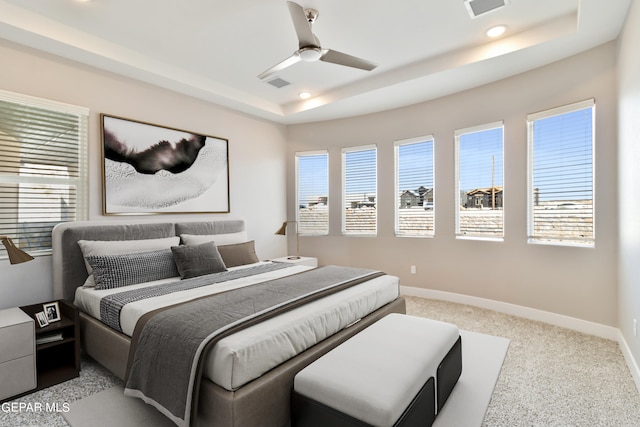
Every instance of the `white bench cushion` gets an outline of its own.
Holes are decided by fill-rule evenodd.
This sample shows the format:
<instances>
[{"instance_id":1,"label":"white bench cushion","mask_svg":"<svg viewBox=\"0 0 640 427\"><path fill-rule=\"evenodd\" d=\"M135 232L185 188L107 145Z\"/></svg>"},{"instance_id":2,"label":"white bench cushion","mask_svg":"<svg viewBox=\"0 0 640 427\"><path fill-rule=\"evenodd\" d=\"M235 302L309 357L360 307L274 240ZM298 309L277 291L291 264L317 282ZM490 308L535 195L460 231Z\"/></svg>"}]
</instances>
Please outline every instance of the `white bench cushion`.
<instances>
[{"instance_id":1,"label":"white bench cushion","mask_svg":"<svg viewBox=\"0 0 640 427\"><path fill-rule=\"evenodd\" d=\"M438 366L458 339L459 331L455 325L419 317L397 314L390 314L315 361L297 374L294 381L294 390L301 394L374 426L391 426L402 414L412 400L430 377L435 378Z\"/></svg>"}]
</instances>

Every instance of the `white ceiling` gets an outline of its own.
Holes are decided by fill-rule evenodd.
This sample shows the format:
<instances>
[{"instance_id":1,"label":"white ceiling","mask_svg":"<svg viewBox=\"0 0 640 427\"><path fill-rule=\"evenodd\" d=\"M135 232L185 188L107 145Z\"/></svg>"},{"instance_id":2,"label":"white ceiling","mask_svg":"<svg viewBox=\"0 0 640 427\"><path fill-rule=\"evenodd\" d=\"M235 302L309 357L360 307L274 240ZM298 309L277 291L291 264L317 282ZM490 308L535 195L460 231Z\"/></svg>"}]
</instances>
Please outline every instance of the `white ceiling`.
<instances>
[{"instance_id":1,"label":"white ceiling","mask_svg":"<svg viewBox=\"0 0 640 427\"><path fill-rule=\"evenodd\" d=\"M632 0L513 0L505 7L472 19L466 10L463 0L296 0L302 7L318 9L319 16L312 29L323 46L375 62L379 66L370 72L323 62L308 63L300 62L276 75L292 84L278 89L257 78L259 74L292 54L299 46L285 0L88 0L0 0L0 37L12 41L271 120L287 124L324 120L379 111L428 100L494 81L571 56L617 38ZM495 24L507 24L508 32L499 39L489 39L483 33ZM311 92L313 97L303 102L297 95L303 90Z\"/></svg>"}]
</instances>

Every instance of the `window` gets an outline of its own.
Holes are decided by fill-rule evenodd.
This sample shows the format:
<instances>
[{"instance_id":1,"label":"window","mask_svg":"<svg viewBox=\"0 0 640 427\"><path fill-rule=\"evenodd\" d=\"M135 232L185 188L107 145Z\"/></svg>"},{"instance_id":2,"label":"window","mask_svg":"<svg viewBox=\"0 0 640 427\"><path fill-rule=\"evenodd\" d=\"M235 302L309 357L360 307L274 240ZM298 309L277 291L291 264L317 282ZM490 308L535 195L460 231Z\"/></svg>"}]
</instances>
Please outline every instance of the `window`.
<instances>
[{"instance_id":1,"label":"window","mask_svg":"<svg viewBox=\"0 0 640 427\"><path fill-rule=\"evenodd\" d=\"M594 164L593 154L594 140L594 99L534 114L528 116L529 169L528 210L529 242L571 244L592 246L594 242L594 215L593 206L594 184L593 178Z\"/></svg>"},{"instance_id":2,"label":"window","mask_svg":"<svg viewBox=\"0 0 640 427\"><path fill-rule=\"evenodd\" d=\"M328 154L325 150L321 152L305 152L296 154L296 177L297 211L298 233L306 235L327 235L329 230L328 207Z\"/></svg>"},{"instance_id":3,"label":"window","mask_svg":"<svg viewBox=\"0 0 640 427\"><path fill-rule=\"evenodd\" d=\"M499 122L455 131L456 149L456 174L457 178L456 193L456 233L458 237L469 237L493 239L503 239L503 213L504 199L503 176L503 123Z\"/></svg>"},{"instance_id":4,"label":"window","mask_svg":"<svg viewBox=\"0 0 640 427\"><path fill-rule=\"evenodd\" d=\"M434 140L432 135L423 137L399 141L395 144L396 185L396 219L395 232L396 236L411 237L434 236L434 211L435 207L434 190Z\"/></svg>"},{"instance_id":5,"label":"window","mask_svg":"<svg viewBox=\"0 0 640 427\"><path fill-rule=\"evenodd\" d=\"M377 235L377 214L376 210L377 202L377 154L375 146L365 146L363 147L351 148L342 150L343 166L343 213L342 232L346 235Z\"/></svg>"},{"instance_id":6,"label":"window","mask_svg":"<svg viewBox=\"0 0 640 427\"><path fill-rule=\"evenodd\" d=\"M86 219L87 211L85 184L87 180L86 161L88 109L6 92L0 90L0 195L0 235L10 236L17 246L30 253L51 250L51 231L54 225L61 222Z\"/></svg>"}]
</instances>

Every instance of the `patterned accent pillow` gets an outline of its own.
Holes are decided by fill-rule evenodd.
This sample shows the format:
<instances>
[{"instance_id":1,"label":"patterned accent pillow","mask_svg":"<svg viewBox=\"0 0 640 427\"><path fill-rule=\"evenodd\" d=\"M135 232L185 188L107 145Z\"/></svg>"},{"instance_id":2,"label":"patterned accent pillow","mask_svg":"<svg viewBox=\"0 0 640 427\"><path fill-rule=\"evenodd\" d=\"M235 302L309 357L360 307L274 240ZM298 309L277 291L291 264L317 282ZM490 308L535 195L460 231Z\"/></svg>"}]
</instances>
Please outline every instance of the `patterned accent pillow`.
<instances>
[{"instance_id":1,"label":"patterned accent pillow","mask_svg":"<svg viewBox=\"0 0 640 427\"><path fill-rule=\"evenodd\" d=\"M171 249L163 249L154 251L117 255L91 255L85 258L92 268L95 281L95 290L112 289L130 285L179 276Z\"/></svg>"},{"instance_id":2,"label":"patterned accent pillow","mask_svg":"<svg viewBox=\"0 0 640 427\"><path fill-rule=\"evenodd\" d=\"M203 244L184 246L175 246L171 247L176 265L182 279L186 279L219 272L228 271L214 242L208 242Z\"/></svg>"},{"instance_id":3,"label":"patterned accent pillow","mask_svg":"<svg viewBox=\"0 0 640 427\"><path fill-rule=\"evenodd\" d=\"M88 240L79 240L78 243L85 259L85 265L88 273L92 274L92 269L85 257L92 256L117 255L146 252L164 249L168 249L174 245L178 245L180 240L178 236L171 237L150 239L132 240L96 241Z\"/></svg>"}]
</instances>

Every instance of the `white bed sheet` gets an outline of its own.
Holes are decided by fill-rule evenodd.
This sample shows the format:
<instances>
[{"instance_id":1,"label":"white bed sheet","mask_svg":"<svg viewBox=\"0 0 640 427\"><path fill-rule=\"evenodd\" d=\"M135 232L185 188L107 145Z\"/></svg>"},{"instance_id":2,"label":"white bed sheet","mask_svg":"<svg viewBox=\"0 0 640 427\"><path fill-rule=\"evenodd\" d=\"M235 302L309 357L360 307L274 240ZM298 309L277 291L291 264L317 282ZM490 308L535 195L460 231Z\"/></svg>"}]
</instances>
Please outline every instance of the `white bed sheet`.
<instances>
[{"instance_id":1,"label":"white bed sheet","mask_svg":"<svg viewBox=\"0 0 640 427\"><path fill-rule=\"evenodd\" d=\"M234 390L249 382L329 336L353 323L399 296L399 282L397 277L386 275L352 287L337 294L333 294L243 330L224 338L217 343L206 358L204 376L227 390ZM231 281L127 304L121 311L121 325L124 333L131 337L138 319L147 312L168 305L215 293L301 272L313 267L294 265L287 268ZM119 292L123 289L98 290L80 287L76 290L75 303L81 310L96 318L100 319L100 299L108 294ZM176 278L129 286L127 290L175 280Z\"/></svg>"}]
</instances>

